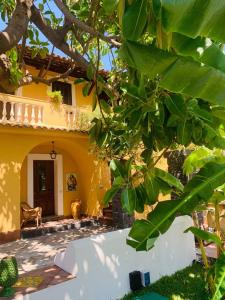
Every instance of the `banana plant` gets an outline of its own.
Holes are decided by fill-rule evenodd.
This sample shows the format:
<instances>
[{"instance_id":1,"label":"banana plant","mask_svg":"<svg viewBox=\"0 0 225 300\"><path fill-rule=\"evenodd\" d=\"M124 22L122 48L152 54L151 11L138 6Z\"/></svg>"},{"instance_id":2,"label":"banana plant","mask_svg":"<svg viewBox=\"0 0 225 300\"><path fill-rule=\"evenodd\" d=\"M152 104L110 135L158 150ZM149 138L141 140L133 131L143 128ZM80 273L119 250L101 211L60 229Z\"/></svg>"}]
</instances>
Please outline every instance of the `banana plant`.
<instances>
[{"instance_id":1,"label":"banana plant","mask_svg":"<svg viewBox=\"0 0 225 300\"><path fill-rule=\"evenodd\" d=\"M224 23L225 9L225 2L220 0L142 0L114 1L103 1L108 13L117 10L118 22L121 34L121 46L118 52L118 61L117 70L111 78L119 79L114 84L119 87L119 93L112 99L110 112L104 111L104 118L94 120L89 136L110 160L114 179L111 189L106 194L104 200L106 206L115 194L120 190L122 206L128 213L143 212L146 206L151 206L152 210L145 220L135 220L126 242L138 251L151 249L160 234L166 232L177 215L190 215L198 208L211 202L217 210L224 193L223 185L225 181L225 160L222 152L225 148L225 57L223 50L225 39ZM184 173L196 173L185 187L168 172L157 168L155 154L170 149L179 149L189 146L193 147L200 146L205 148L199 148L190 155L184 166ZM221 299L224 294L224 254L219 233L219 223L218 221L216 234L206 233L197 228L188 228L200 240L212 241L217 244L219 257L215 265L211 268L207 265L210 273L210 287L214 300ZM172 189L177 193L177 200L159 202L159 194L169 195Z\"/></svg>"}]
</instances>

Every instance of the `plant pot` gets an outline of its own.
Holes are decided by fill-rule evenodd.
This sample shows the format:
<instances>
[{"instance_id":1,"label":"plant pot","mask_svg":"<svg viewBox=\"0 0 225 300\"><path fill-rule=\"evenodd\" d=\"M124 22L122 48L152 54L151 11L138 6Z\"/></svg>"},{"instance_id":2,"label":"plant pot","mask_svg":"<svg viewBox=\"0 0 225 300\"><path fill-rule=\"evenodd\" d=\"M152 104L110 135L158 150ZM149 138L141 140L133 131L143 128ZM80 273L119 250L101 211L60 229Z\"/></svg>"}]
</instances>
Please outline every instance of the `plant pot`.
<instances>
[{"instance_id":1,"label":"plant pot","mask_svg":"<svg viewBox=\"0 0 225 300\"><path fill-rule=\"evenodd\" d=\"M75 219L79 219L80 215L81 207L81 201L75 201L71 203L71 211L73 218L73 219L77 220Z\"/></svg>"},{"instance_id":2,"label":"plant pot","mask_svg":"<svg viewBox=\"0 0 225 300\"><path fill-rule=\"evenodd\" d=\"M13 296L15 292L13 288L11 287L17 282L18 278L18 268L16 258L12 256L10 256L3 258L0 262L0 286L4 287L0 294L0 297L8 297Z\"/></svg>"}]
</instances>

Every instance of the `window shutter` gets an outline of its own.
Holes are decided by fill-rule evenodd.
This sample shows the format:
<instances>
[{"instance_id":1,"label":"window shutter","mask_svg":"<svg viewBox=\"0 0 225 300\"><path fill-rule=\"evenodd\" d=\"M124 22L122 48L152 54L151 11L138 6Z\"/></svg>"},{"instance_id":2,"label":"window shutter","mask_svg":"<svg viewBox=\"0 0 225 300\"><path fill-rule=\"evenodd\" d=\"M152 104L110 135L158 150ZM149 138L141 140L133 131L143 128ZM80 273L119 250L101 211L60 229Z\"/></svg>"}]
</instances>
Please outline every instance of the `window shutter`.
<instances>
[{"instance_id":1,"label":"window shutter","mask_svg":"<svg viewBox=\"0 0 225 300\"><path fill-rule=\"evenodd\" d=\"M52 83L52 91L61 91L62 97L63 95L63 103L68 105L72 105L72 88L71 84L64 82L56 81Z\"/></svg>"}]
</instances>

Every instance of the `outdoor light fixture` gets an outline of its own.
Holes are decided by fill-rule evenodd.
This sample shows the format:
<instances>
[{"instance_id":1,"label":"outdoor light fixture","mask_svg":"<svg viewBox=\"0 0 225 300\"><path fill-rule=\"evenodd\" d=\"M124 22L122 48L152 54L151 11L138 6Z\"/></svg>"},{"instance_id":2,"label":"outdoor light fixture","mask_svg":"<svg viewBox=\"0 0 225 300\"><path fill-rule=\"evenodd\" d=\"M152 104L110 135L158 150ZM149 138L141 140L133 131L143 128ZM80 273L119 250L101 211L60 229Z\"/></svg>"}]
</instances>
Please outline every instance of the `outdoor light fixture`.
<instances>
[{"instance_id":1,"label":"outdoor light fixture","mask_svg":"<svg viewBox=\"0 0 225 300\"><path fill-rule=\"evenodd\" d=\"M54 149L54 141L52 141L52 150L49 154L52 160L55 160L57 155L56 151Z\"/></svg>"}]
</instances>

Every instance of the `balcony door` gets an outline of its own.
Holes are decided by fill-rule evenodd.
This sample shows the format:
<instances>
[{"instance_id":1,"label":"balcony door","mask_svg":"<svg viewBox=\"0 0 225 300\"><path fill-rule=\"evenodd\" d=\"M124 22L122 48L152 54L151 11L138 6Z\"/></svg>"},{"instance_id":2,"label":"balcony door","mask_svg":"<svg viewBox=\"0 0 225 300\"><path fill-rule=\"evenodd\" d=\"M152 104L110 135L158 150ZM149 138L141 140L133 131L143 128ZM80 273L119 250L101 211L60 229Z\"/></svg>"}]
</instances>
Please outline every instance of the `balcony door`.
<instances>
[{"instance_id":1,"label":"balcony door","mask_svg":"<svg viewBox=\"0 0 225 300\"><path fill-rule=\"evenodd\" d=\"M36 206L42 207L42 215L45 216L53 215L55 214L54 199L54 161L50 160L34 160L33 163L33 176L34 198L34 207L38 207Z\"/></svg>"}]
</instances>

